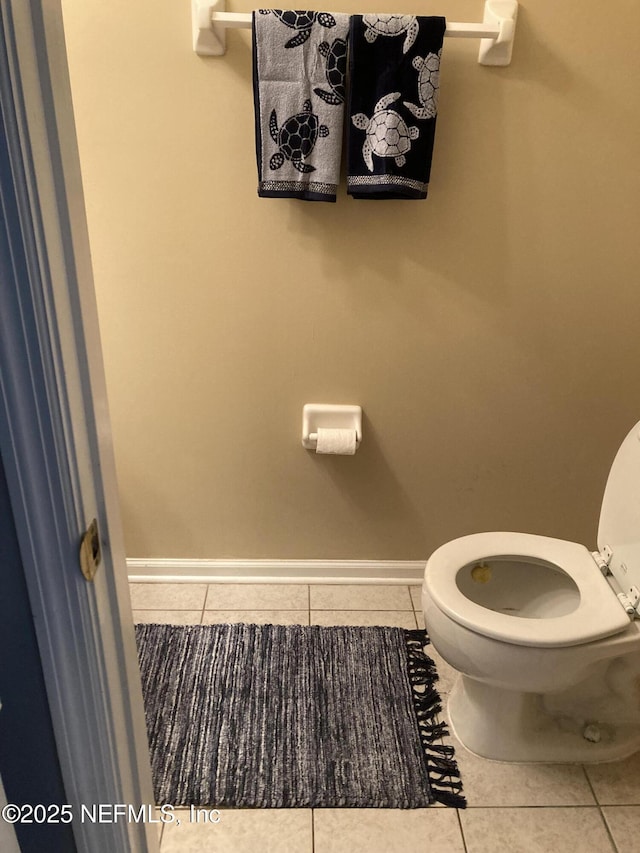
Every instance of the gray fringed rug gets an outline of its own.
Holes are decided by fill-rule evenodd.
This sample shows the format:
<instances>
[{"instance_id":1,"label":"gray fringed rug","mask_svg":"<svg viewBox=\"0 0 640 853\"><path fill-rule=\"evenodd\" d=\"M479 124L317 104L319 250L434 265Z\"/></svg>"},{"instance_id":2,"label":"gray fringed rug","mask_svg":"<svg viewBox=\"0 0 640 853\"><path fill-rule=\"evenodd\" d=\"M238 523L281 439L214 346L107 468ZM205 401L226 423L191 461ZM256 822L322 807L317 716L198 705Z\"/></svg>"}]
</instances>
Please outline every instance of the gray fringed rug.
<instances>
[{"instance_id":1,"label":"gray fringed rug","mask_svg":"<svg viewBox=\"0 0 640 853\"><path fill-rule=\"evenodd\" d=\"M136 629L156 802L180 805L246 807L352 807L419 808L438 802L462 808L465 804L452 747L439 743L445 727L434 719L441 705L433 685L437 677L433 661L423 651L428 641L427 632L386 627L337 627L236 624L201 626L150 625L136 625Z\"/></svg>"}]
</instances>

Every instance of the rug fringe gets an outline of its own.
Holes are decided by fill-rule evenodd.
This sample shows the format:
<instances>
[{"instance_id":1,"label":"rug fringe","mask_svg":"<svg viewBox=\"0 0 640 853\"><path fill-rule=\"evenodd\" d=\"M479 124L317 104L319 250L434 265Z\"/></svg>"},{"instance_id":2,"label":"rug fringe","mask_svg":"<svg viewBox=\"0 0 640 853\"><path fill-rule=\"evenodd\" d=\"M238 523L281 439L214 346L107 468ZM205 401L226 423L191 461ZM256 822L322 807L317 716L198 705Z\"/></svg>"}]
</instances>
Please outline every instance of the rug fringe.
<instances>
[{"instance_id":1,"label":"rug fringe","mask_svg":"<svg viewBox=\"0 0 640 853\"><path fill-rule=\"evenodd\" d=\"M440 694L432 685L439 678L434 661L423 650L429 643L428 634L424 629L405 630L408 658L408 671L416 713L420 738L424 752L432 792L434 800L448 806L459 808L466 808L466 799L461 795L462 783L458 766L453 757L454 747L436 742L443 736L449 733L446 723L437 721L437 715L442 709Z\"/></svg>"}]
</instances>

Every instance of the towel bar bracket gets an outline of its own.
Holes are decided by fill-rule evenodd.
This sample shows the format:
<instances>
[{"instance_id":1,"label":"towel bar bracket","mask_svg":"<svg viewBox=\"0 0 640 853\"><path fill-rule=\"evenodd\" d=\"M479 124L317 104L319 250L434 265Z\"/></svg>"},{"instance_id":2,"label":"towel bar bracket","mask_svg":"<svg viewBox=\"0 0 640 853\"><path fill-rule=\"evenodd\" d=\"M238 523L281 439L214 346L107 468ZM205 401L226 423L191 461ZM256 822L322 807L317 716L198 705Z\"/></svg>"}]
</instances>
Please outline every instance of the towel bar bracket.
<instances>
[{"instance_id":1,"label":"towel bar bracket","mask_svg":"<svg viewBox=\"0 0 640 853\"><path fill-rule=\"evenodd\" d=\"M508 66L511 61L518 9L518 3L514 0L486 0L484 14L483 24L497 27L498 33L497 38L481 38L478 62L483 65L496 66Z\"/></svg>"},{"instance_id":2,"label":"towel bar bracket","mask_svg":"<svg viewBox=\"0 0 640 853\"><path fill-rule=\"evenodd\" d=\"M191 0L192 12L192 23L193 49L199 56L220 56L226 53L226 31L228 24L215 21L213 16L225 11L226 0Z\"/></svg>"},{"instance_id":3,"label":"towel bar bracket","mask_svg":"<svg viewBox=\"0 0 640 853\"><path fill-rule=\"evenodd\" d=\"M486 0L483 23L465 23L447 22L445 37L468 38L481 38L478 62L484 65L505 66L510 64L512 52L518 8L518 0ZM226 29L231 28L251 28L252 22L251 13L231 13L225 11L226 0L191 0L192 12L193 49L200 56L222 56L226 51Z\"/></svg>"}]
</instances>

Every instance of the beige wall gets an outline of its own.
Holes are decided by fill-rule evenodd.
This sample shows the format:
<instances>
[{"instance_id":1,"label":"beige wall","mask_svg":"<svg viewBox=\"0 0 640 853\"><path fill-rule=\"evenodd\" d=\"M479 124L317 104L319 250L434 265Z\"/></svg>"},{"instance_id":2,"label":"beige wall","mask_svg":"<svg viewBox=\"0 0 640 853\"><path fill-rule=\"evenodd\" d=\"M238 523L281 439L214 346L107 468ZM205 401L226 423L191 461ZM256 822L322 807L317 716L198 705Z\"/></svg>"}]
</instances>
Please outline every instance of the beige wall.
<instances>
[{"instance_id":1,"label":"beige wall","mask_svg":"<svg viewBox=\"0 0 640 853\"><path fill-rule=\"evenodd\" d=\"M429 200L420 202L353 202L342 187L336 205L257 199L249 31L231 32L227 57L203 59L191 52L190 0L64 0L70 64L129 556L420 559L451 537L486 529L520 529L594 544L600 497L616 446L640 415L639 145L640 5L630 0L558 4L557 0L527 0L521 7L513 64L504 70L476 64L478 42L445 41L440 107ZM300 448L301 405L319 401L362 404L365 413L363 446L354 458L320 458ZM455 20L481 20L482 0L443 0L432 10ZM421 11L386 1L370 11ZM356 11L344 2L332 10Z\"/></svg>"}]
</instances>

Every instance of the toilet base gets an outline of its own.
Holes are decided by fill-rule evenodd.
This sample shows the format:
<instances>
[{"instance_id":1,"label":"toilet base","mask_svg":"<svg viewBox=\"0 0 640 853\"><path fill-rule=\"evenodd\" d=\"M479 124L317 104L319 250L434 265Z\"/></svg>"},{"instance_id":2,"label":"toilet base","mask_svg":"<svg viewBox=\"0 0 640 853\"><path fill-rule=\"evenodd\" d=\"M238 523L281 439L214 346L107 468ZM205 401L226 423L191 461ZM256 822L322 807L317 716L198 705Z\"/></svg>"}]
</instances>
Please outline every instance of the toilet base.
<instances>
[{"instance_id":1,"label":"toilet base","mask_svg":"<svg viewBox=\"0 0 640 853\"><path fill-rule=\"evenodd\" d=\"M632 721L617 723L599 722L597 717L580 719L564 714L551 714L546 706L546 698L543 694L521 693L503 689L460 675L449 697L448 708L451 730L465 747L480 757L503 762L528 763L596 763L622 759L640 750L640 725ZM600 738L598 743L586 738L585 731L590 738ZM624 720L627 715L621 714L619 719Z\"/></svg>"}]
</instances>

